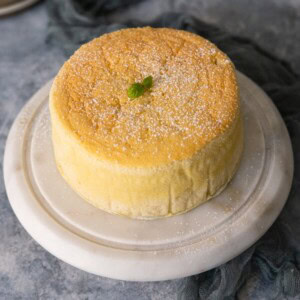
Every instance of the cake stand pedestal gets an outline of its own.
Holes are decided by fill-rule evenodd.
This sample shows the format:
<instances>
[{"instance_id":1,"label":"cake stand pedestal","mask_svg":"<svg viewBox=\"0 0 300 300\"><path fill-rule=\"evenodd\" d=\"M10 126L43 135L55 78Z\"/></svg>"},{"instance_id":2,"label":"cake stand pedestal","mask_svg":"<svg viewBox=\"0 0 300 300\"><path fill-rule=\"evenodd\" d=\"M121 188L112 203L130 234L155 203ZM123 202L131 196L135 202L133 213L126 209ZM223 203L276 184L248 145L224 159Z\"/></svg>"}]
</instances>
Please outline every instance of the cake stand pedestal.
<instances>
[{"instance_id":1,"label":"cake stand pedestal","mask_svg":"<svg viewBox=\"0 0 300 300\"><path fill-rule=\"evenodd\" d=\"M41 246L60 259L78 268L91 273L116 279L138 281L151 281L173 279L203 272L224 263L243 252L262 236L278 216L286 201L291 185L293 173L293 159L290 139L283 120L272 102L260 88L244 75L238 73L245 133L244 151L238 171L231 182L221 194L187 213L172 217L153 220L135 220L120 216L112 215L93 207L83 200L73 191L63 179L56 168L51 141L51 130L48 106L48 99L51 82L48 83L32 97L19 114L12 127L7 140L4 161L4 175L7 192L11 205L17 217L27 231Z\"/></svg>"}]
</instances>

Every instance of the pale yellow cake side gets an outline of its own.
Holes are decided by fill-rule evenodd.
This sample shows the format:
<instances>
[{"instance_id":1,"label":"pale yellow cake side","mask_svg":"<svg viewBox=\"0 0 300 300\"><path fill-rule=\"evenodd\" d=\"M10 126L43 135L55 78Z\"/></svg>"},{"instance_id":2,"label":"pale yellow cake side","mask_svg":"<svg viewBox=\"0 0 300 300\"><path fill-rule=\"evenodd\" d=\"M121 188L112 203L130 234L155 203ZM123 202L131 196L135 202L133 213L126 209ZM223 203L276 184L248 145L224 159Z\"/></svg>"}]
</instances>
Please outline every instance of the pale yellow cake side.
<instances>
[{"instance_id":1,"label":"pale yellow cake side","mask_svg":"<svg viewBox=\"0 0 300 300\"><path fill-rule=\"evenodd\" d=\"M121 30L101 36L82 46L62 67L55 79L50 92L50 106L53 146L58 169L68 184L89 203L108 212L136 218L153 218L173 215L185 212L206 201L220 192L233 176L240 160L243 144L243 132L238 89L234 67L229 58L213 44L201 37L184 31L165 28L156 29L148 27ZM130 99L127 94L128 87L135 82L140 82L150 74L153 78L153 86L141 96L135 99Z\"/></svg>"},{"instance_id":2,"label":"pale yellow cake side","mask_svg":"<svg viewBox=\"0 0 300 300\"><path fill-rule=\"evenodd\" d=\"M74 190L87 201L96 207L111 213L123 215L135 218L154 218L174 215L185 212L208 200L222 189L230 180L234 174L240 160L243 146L243 131L241 117L237 118L226 132L217 138L191 158L186 160L173 162L164 166L143 168L123 166L117 163L105 162L87 148L80 144L79 140L73 135L59 118L52 101L50 101L50 107L52 122L52 137L56 162L61 174Z\"/></svg>"}]
</instances>

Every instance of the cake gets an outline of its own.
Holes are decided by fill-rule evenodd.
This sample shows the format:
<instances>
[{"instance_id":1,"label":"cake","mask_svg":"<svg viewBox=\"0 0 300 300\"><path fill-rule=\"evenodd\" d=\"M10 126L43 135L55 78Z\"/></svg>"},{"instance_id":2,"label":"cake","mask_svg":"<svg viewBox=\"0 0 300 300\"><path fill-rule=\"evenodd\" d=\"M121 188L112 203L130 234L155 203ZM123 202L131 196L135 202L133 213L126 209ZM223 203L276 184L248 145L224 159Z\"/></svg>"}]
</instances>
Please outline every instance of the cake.
<instances>
[{"instance_id":1,"label":"cake","mask_svg":"<svg viewBox=\"0 0 300 300\"><path fill-rule=\"evenodd\" d=\"M81 197L94 206L107 212L134 218L155 218L175 215L191 210L219 193L228 183L237 169L243 148L243 132L238 89L234 66L228 57L213 44L200 36L184 31L167 28L143 28L125 29L103 35L80 47L62 67L55 78L51 89L49 102L51 118L53 148L58 169L65 180ZM129 88L136 83L140 83L150 76L152 80L152 86L145 90L142 95L133 99L128 96Z\"/></svg>"}]
</instances>

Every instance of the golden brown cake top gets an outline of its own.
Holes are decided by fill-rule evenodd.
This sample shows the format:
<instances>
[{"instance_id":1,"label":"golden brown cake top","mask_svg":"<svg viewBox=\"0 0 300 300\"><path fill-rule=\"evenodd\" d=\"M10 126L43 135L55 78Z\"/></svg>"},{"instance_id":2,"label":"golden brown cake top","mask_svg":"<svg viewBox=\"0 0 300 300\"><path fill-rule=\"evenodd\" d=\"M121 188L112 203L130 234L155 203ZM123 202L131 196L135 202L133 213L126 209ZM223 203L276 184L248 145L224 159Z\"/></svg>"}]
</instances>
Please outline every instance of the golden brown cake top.
<instances>
[{"instance_id":1,"label":"golden brown cake top","mask_svg":"<svg viewBox=\"0 0 300 300\"><path fill-rule=\"evenodd\" d=\"M62 67L54 82L51 95L54 107L64 125L76 135L91 152L103 159L118 162L125 165L150 166L163 164L176 160L183 160L191 157L204 146L230 126L239 112L239 100L234 67L229 58L213 44L197 35L183 31L165 28L157 29L147 27L143 28L126 29L103 35L82 46ZM132 83L141 81L148 76L153 76L153 87L137 99L130 99L126 93Z\"/></svg>"}]
</instances>

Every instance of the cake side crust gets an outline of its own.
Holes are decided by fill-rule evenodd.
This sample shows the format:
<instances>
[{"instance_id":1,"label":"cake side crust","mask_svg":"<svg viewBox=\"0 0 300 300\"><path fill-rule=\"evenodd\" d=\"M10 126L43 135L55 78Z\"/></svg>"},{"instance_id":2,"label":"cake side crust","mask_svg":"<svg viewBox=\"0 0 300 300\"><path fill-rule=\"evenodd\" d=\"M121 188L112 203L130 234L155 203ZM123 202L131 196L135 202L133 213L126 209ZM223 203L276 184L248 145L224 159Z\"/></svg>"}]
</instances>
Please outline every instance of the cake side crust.
<instances>
[{"instance_id":1,"label":"cake side crust","mask_svg":"<svg viewBox=\"0 0 300 300\"><path fill-rule=\"evenodd\" d=\"M229 182L236 170L242 154L243 137L242 121L240 115L228 130L210 143L191 158L186 160L177 161L164 165L144 168L140 167L130 167L103 161L96 156L92 156L69 131L64 128L64 124L57 120L50 100L50 107L52 123L52 137L56 162L60 173L76 192L93 205L108 212L136 218L152 218L169 216L185 212L203 203L212 197Z\"/></svg>"}]
</instances>

